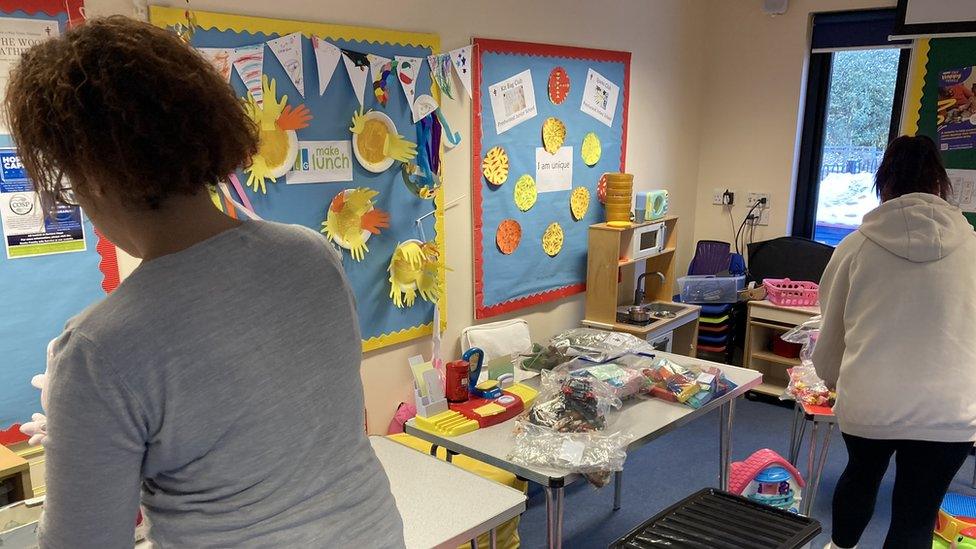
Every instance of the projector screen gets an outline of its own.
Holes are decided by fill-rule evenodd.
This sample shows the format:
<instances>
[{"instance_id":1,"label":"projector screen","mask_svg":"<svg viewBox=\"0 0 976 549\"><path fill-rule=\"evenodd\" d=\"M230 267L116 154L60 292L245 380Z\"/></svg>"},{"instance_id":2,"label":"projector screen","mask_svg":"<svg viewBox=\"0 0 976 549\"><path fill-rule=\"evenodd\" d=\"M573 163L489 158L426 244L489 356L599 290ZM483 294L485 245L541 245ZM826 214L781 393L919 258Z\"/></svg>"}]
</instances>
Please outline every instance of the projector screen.
<instances>
[{"instance_id":1,"label":"projector screen","mask_svg":"<svg viewBox=\"0 0 976 549\"><path fill-rule=\"evenodd\" d=\"M976 0L898 0L898 18L894 31L894 37L910 37L960 35L976 35Z\"/></svg>"}]
</instances>

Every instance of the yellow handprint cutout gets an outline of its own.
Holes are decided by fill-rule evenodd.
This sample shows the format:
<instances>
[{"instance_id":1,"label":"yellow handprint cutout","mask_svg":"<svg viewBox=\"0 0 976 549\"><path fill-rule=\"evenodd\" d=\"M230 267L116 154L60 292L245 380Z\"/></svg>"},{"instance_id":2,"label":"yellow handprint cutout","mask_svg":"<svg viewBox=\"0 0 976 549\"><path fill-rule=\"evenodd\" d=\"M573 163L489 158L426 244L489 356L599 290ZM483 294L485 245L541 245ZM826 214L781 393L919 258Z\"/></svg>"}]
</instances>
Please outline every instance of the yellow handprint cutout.
<instances>
[{"instance_id":1,"label":"yellow handprint cutout","mask_svg":"<svg viewBox=\"0 0 976 549\"><path fill-rule=\"evenodd\" d=\"M414 306L418 291L421 298L435 304L443 292L443 281L441 275L440 255L436 243L432 242L422 243L418 240L409 240L398 245L392 256L389 268L391 289L389 294L395 306L399 308Z\"/></svg>"},{"instance_id":2,"label":"yellow handprint cutout","mask_svg":"<svg viewBox=\"0 0 976 549\"><path fill-rule=\"evenodd\" d=\"M346 189L337 194L331 203L321 232L341 247L349 250L352 258L357 261L362 261L369 250L366 243L370 236L379 234L381 228L389 227L389 214L374 207L373 199L380 193L368 188Z\"/></svg>"},{"instance_id":3,"label":"yellow handprint cutout","mask_svg":"<svg viewBox=\"0 0 976 549\"><path fill-rule=\"evenodd\" d=\"M416 144L405 140L397 131L395 124L386 114L376 111L364 112L361 108L353 114L350 130L353 135L353 147L355 155L361 166L365 169L374 173L381 173L393 165L394 161L406 162L416 157Z\"/></svg>"},{"instance_id":4,"label":"yellow handprint cutout","mask_svg":"<svg viewBox=\"0 0 976 549\"><path fill-rule=\"evenodd\" d=\"M305 106L301 105L293 109L287 105L287 94L277 99L276 90L276 81L262 75L263 106L258 104L253 95L249 93L243 105L246 114L260 128L258 152L251 158L251 165L244 169L248 173L247 185L255 192L266 193L265 180L274 181L289 171L293 166L298 153L298 141L295 130L307 127L312 115Z\"/></svg>"}]
</instances>

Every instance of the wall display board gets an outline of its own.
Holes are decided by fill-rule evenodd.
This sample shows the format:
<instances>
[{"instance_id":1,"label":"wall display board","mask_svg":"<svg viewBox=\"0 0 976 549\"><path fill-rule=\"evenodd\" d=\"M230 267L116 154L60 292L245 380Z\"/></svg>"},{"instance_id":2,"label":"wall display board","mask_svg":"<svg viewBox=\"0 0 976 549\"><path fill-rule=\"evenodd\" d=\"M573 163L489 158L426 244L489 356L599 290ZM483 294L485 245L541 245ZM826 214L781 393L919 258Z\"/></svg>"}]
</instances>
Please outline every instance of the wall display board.
<instances>
[{"instance_id":1,"label":"wall display board","mask_svg":"<svg viewBox=\"0 0 976 549\"><path fill-rule=\"evenodd\" d=\"M485 318L585 291L587 227L603 220L603 210L597 198L597 185L603 173L624 171L631 53L475 38L474 43L472 169L473 235L476 318Z\"/></svg>"},{"instance_id":2,"label":"wall display board","mask_svg":"<svg viewBox=\"0 0 976 549\"><path fill-rule=\"evenodd\" d=\"M971 223L976 227L976 37L921 40L917 41L913 59L915 80L910 84L904 133L927 135L937 142L956 194L951 200L960 206Z\"/></svg>"},{"instance_id":3,"label":"wall display board","mask_svg":"<svg viewBox=\"0 0 976 549\"><path fill-rule=\"evenodd\" d=\"M4 245L0 251L0 297L2 301L0 322L0 444L8 444L26 439L18 430L19 424L30 419L31 413L40 412L39 391L30 385L31 378L46 369L45 351L48 341L60 334L67 320L104 295L118 284L114 246L101 242L90 223L78 208L66 208L48 221L43 216L32 184L26 177L7 127L0 127L0 208ZM81 1L41 0L0 0L0 92L5 89L9 71L30 45L65 32L70 19L80 18Z\"/></svg>"},{"instance_id":4,"label":"wall display board","mask_svg":"<svg viewBox=\"0 0 976 549\"><path fill-rule=\"evenodd\" d=\"M264 219L306 226L327 234L339 253L356 298L364 351L431 334L435 303L444 296L443 191L439 186L440 128L433 113L437 104L427 56L439 51L437 35L193 11L191 25L184 10L151 6L149 19L158 26L173 29L214 63L240 97L248 113L262 126L261 144L252 166L231 178L230 193Z\"/></svg>"}]
</instances>

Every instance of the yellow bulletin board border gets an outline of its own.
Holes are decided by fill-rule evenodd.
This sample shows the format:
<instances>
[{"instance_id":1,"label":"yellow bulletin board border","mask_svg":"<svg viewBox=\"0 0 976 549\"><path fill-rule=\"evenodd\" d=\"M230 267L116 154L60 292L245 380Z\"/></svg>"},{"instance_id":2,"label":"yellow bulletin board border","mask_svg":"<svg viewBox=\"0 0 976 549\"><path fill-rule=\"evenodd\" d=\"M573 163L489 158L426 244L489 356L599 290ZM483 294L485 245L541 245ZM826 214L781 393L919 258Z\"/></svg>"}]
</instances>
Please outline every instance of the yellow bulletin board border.
<instances>
[{"instance_id":1,"label":"yellow bulletin board border","mask_svg":"<svg viewBox=\"0 0 976 549\"><path fill-rule=\"evenodd\" d=\"M922 97L926 73L930 43L929 39L921 39L916 41L912 53L910 69L910 80L908 85L901 133L908 135L915 135L918 130Z\"/></svg>"},{"instance_id":2,"label":"yellow bulletin board border","mask_svg":"<svg viewBox=\"0 0 976 549\"><path fill-rule=\"evenodd\" d=\"M250 16L192 10L198 28L243 33L287 34L299 32L308 38L312 35L327 39L370 42L384 44L430 48L433 53L440 52L440 37L435 34L333 24ZM437 305L440 313L442 332L447 327L446 305L446 273L444 231L444 190L441 186L434 199L435 213L435 240L441 253L440 260L440 275L445 282L443 294L439 296ZM363 340L362 349L367 352L431 335L433 321L427 323ZM150 21L156 26L167 27L186 23L185 9L159 6L149 6ZM432 84L432 95L439 100L439 90Z\"/></svg>"}]
</instances>

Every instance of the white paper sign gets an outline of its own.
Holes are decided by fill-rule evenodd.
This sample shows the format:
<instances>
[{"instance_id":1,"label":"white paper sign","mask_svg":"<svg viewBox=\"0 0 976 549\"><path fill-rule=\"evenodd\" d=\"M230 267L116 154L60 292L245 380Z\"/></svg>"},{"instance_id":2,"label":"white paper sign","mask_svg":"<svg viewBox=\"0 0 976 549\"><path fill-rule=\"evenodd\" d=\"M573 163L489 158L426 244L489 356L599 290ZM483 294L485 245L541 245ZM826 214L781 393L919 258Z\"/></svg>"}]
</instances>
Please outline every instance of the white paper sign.
<instances>
[{"instance_id":1,"label":"white paper sign","mask_svg":"<svg viewBox=\"0 0 976 549\"><path fill-rule=\"evenodd\" d=\"M500 134L537 115L536 103L533 84L530 70L526 70L507 79L490 86L488 91L495 121L496 133Z\"/></svg>"},{"instance_id":2,"label":"white paper sign","mask_svg":"<svg viewBox=\"0 0 976 549\"><path fill-rule=\"evenodd\" d=\"M312 36L312 42L316 60L316 64L318 72L320 95L324 94L327 87L331 80L338 63L341 56L341 50L332 44L320 39L316 36Z\"/></svg>"},{"instance_id":3,"label":"white paper sign","mask_svg":"<svg viewBox=\"0 0 976 549\"><path fill-rule=\"evenodd\" d=\"M965 212L976 212L976 170L952 169L945 170L952 184L953 190L953 195L947 200L952 204L956 205Z\"/></svg>"},{"instance_id":4,"label":"white paper sign","mask_svg":"<svg viewBox=\"0 0 976 549\"><path fill-rule=\"evenodd\" d=\"M263 106L263 91L262 82L264 51L264 43L239 47L233 51L233 56L232 63L236 71L258 106Z\"/></svg>"},{"instance_id":5,"label":"white paper sign","mask_svg":"<svg viewBox=\"0 0 976 549\"><path fill-rule=\"evenodd\" d=\"M293 169L286 174L286 184L297 184L353 181L353 157L351 151L351 141L344 141L300 141L298 154Z\"/></svg>"},{"instance_id":6,"label":"white paper sign","mask_svg":"<svg viewBox=\"0 0 976 549\"><path fill-rule=\"evenodd\" d=\"M297 89L304 99L304 83L302 53L302 41L300 32L296 32L275 39L269 40L267 43L270 49L278 60Z\"/></svg>"},{"instance_id":7,"label":"white paper sign","mask_svg":"<svg viewBox=\"0 0 976 549\"><path fill-rule=\"evenodd\" d=\"M52 21L32 19L0 17L0 103L3 102L11 68L18 62L22 54L27 51L30 47L47 39L59 36L59 29L57 21ZM5 123L0 116L0 135L9 133Z\"/></svg>"},{"instance_id":8,"label":"white paper sign","mask_svg":"<svg viewBox=\"0 0 976 549\"><path fill-rule=\"evenodd\" d=\"M573 147L560 147L555 154L551 154L542 147L536 147L536 174L535 179L538 192L542 193L547 192L571 190L573 181Z\"/></svg>"},{"instance_id":9,"label":"white paper sign","mask_svg":"<svg viewBox=\"0 0 976 549\"><path fill-rule=\"evenodd\" d=\"M610 81L600 74L592 69L588 69L580 110L610 127L613 123L619 92L619 86Z\"/></svg>"},{"instance_id":10,"label":"white paper sign","mask_svg":"<svg viewBox=\"0 0 976 549\"><path fill-rule=\"evenodd\" d=\"M365 87L368 79L369 65L358 65L348 54L343 54L342 56L348 76L360 106L364 108L364 95Z\"/></svg>"}]
</instances>

